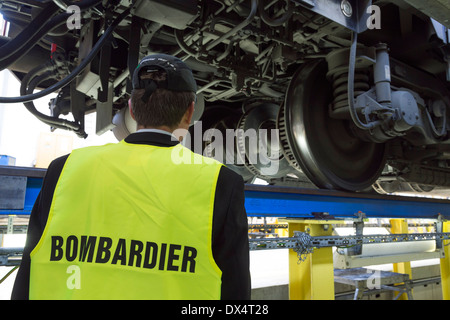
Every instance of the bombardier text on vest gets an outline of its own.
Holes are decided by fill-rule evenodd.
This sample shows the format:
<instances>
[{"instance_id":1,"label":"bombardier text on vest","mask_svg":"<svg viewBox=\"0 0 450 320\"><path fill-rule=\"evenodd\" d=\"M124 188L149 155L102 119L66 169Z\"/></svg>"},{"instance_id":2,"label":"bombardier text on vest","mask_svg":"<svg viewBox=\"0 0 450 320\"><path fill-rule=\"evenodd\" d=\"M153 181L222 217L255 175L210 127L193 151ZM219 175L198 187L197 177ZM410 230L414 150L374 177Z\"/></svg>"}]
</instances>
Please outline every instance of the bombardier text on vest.
<instances>
[{"instance_id":1,"label":"bombardier text on vest","mask_svg":"<svg viewBox=\"0 0 450 320\"><path fill-rule=\"evenodd\" d=\"M87 236L85 235L78 237L74 235L70 235L65 239L60 236L51 236L51 244L50 261L59 261L64 258L70 262L75 261L93 263L105 263L126 265L133 267L163 270L195 273L197 250L193 247L176 244L170 244L164 243L158 244L150 241L144 242L137 240L131 240L120 238L116 241L108 237Z\"/></svg>"},{"instance_id":2,"label":"bombardier text on vest","mask_svg":"<svg viewBox=\"0 0 450 320\"><path fill-rule=\"evenodd\" d=\"M221 299L222 272L215 262L212 250L212 227L216 186L222 164L218 162L204 163L195 166L184 164L172 164L171 157L173 148L186 148L181 145L168 148L148 145L133 145L123 140L119 143L78 149L72 152L66 162L56 185L45 229L39 242L30 254L30 299L113 299L145 299L182 300ZM174 202L173 194L178 196Z\"/></svg>"}]
</instances>

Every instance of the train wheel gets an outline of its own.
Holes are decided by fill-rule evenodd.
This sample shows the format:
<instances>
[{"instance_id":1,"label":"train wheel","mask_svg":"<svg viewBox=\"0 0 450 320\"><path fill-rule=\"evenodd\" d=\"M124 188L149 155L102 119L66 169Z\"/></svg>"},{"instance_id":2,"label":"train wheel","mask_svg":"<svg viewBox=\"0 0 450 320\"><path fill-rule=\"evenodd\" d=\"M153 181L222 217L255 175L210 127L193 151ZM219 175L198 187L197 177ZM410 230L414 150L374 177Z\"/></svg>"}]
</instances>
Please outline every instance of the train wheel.
<instances>
[{"instance_id":1,"label":"train wheel","mask_svg":"<svg viewBox=\"0 0 450 320\"><path fill-rule=\"evenodd\" d=\"M303 65L296 73L292 79L287 92L284 108L284 124L285 128L284 145L291 157L290 162L296 164L312 182L320 188L359 191L367 189L376 181L385 165L386 159L385 145L363 141L353 134L351 120L334 119L329 116L329 105L333 99L331 83L326 79L327 65L326 61L316 61Z\"/></svg>"}]
</instances>

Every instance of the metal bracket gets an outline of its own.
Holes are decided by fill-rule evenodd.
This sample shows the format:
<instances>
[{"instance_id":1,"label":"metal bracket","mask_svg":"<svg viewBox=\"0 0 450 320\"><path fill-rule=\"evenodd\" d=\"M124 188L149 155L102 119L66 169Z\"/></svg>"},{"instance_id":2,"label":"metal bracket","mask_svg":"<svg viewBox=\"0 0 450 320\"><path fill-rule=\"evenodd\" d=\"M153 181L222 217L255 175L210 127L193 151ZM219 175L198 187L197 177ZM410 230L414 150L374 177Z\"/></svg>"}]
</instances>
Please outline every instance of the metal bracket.
<instances>
[{"instance_id":1,"label":"metal bracket","mask_svg":"<svg viewBox=\"0 0 450 320\"><path fill-rule=\"evenodd\" d=\"M20 265L23 248L0 248L0 266L15 266Z\"/></svg>"},{"instance_id":2,"label":"metal bracket","mask_svg":"<svg viewBox=\"0 0 450 320\"><path fill-rule=\"evenodd\" d=\"M111 129L115 126L112 122L113 114L113 96L114 92L113 83L109 83L109 87L107 91L108 95L107 96L107 101L103 102L98 101L96 107L97 112L96 125L96 135L100 135Z\"/></svg>"},{"instance_id":3,"label":"metal bracket","mask_svg":"<svg viewBox=\"0 0 450 320\"><path fill-rule=\"evenodd\" d=\"M281 249L292 249L297 252L300 262L303 261L305 256L317 249L329 247L350 247L361 246L364 244L369 244L392 243L433 240L437 241L450 240L450 233L437 232L435 233L411 234L367 235L343 236L321 236L313 237L304 232L294 231L294 237L286 238L264 239L249 239L250 250Z\"/></svg>"},{"instance_id":4,"label":"metal bracket","mask_svg":"<svg viewBox=\"0 0 450 320\"><path fill-rule=\"evenodd\" d=\"M76 89L76 83L74 80L70 85L70 109L72 114L74 118L80 125L80 129L77 133L80 137L86 138L87 136L85 129L85 113L86 109L85 104L85 95Z\"/></svg>"},{"instance_id":5,"label":"metal bracket","mask_svg":"<svg viewBox=\"0 0 450 320\"><path fill-rule=\"evenodd\" d=\"M354 221L353 226L354 224L355 231L355 235L358 236L362 236L363 234L364 224L365 214L362 212L357 212L359 213L355 214L357 217ZM362 253L362 244L358 244L348 249L348 253L353 256L354 255L361 255Z\"/></svg>"},{"instance_id":6,"label":"metal bracket","mask_svg":"<svg viewBox=\"0 0 450 320\"><path fill-rule=\"evenodd\" d=\"M368 29L367 22L369 20L370 16L367 9L372 5L372 0L294 0L298 3L308 9L350 29L358 33L364 32Z\"/></svg>"},{"instance_id":7,"label":"metal bracket","mask_svg":"<svg viewBox=\"0 0 450 320\"><path fill-rule=\"evenodd\" d=\"M435 227L436 233L442 233L443 231L443 225L444 221L441 215L439 215L437 220L435 224ZM443 247L443 241L441 238L437 238L436 241L436 249L442 249Z\"/></svg>"}]
</instances>

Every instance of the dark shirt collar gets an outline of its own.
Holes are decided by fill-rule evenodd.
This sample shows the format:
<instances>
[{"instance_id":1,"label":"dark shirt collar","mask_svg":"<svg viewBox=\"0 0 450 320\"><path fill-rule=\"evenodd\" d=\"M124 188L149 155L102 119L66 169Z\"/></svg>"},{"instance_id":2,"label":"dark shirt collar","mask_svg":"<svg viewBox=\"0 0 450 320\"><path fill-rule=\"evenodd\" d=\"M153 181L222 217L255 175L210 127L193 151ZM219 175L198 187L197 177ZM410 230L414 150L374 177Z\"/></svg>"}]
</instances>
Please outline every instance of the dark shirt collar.
<instances>
[{"instance_id":1,"label":"dark shirt collar","mask_svg":"<svg viewBox=\"0 0 450 320\"><path fill-rule=\"evenodd\" d=\"M160 147L171 147L179 144L179 141L174 141L171 135L154 132L137 132L131 134L123 140L128 143L133 144L143 144L152 145Z\"/></svg>"}]
</instances>

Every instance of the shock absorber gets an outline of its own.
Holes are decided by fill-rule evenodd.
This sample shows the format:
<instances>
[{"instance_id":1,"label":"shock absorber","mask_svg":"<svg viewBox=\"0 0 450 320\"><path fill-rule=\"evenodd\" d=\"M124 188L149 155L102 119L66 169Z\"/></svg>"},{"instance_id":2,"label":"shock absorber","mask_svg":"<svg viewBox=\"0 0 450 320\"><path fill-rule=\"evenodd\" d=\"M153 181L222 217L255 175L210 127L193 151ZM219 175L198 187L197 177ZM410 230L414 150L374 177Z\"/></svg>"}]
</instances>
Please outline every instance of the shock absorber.
<instances>
[{"instance_id":1,"label":"shock absorber","mask_svg":"<svg viewBox=\"0 0 450 320\"><path fill-rule=\"evenodd\" d=\"M391 77L389 56L388 52L388 48L386 44L379 44L376 48L376 63L374 69L374 78L376 93L377 102L386 107L390 107L392 102Z\"/></svg>"},{"instance_id":2,"label":"shock absorber","mask_svg":"<svg viewBox=\"0 0 450 320\"><path fill-rule=\"evenodd\" d=\"M387 44L380 44L375 47L367 48L357 48L356 33L352 38L352 45L350 49L343 49L330 53L327 57L329 71L327 75L329 80L333 83L334 100L330 112L331 117L341 119L351 119L358 130L358 135L364 139L378 143L382 143L397 137L405 135L407 131L416 126L420 126L420 111L414 95L410 90L392 90L391 85L390 59ZM373 70L373 88L369 80L370 70Z\"/></svg>"}]
</instances>

